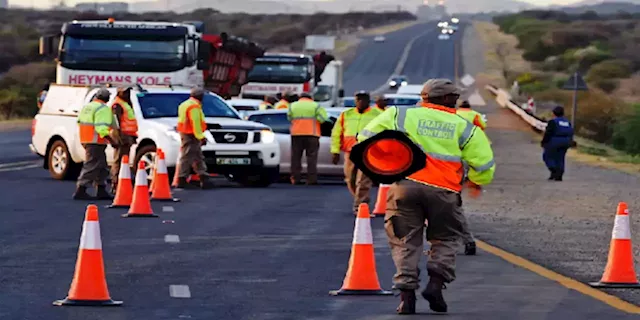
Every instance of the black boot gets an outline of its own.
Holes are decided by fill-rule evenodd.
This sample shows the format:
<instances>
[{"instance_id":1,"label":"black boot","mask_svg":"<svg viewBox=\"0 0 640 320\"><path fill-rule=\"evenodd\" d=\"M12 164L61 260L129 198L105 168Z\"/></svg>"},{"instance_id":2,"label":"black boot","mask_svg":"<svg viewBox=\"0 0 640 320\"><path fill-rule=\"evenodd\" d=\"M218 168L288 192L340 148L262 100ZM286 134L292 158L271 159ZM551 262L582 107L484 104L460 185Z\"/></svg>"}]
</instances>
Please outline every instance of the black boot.
<instances>
[{"instance_id":1,"label":"black boot","mask_svg":"<svg viewBox=\"0 0 640 320\"><path fill-rule=\"evenodd\" d=\"M201 175L200 178L200 188L204 190L212 189L214 188L214 184L213 183L208 175Z\"/></svg>"},{"instance_id":2,"label":"black boot","mask_svg":"<svg viewBox=\"0 0 640 320\"><path fill-rule=\"evenodd\" d=\"M475 241L473 241L465 244L465 252L464 250L465 255L476 255L476 245Z\"/></svg>"},{"instance_id":3,"label":"black boot","mask_svg":"<svg viewBox=\"0 0 640 320\"><path fill-rule=\"evenodd\" d=\"M194 189L194 186L187 181L187 178L179 177L178 180L177 188L184 189Z\"/></svg>"},{"instance_id":4,"label":"black boot","mask_svg":"<svg viewBox=\"0 0 640 320\"><path fill-rule=\"evenodd\" d=\"M422 296L428 301L430 305L430 309L436 312L447 312L447 305L445 301L442 293L442 289L445 288L444 281L441 277L433 275L435 276L431 276L428 284L424 291L422 292Z\"/></svg>"},{"instance_id":5,"label":"black boot","mask_svg":"<svg viewBox=\"0 0 640 320\"><path fill-rule=\"evenodd\" d=\"M107 191L106 186L98 186L97 191L96 198L99 200L112 200L115 198Z\"/></svg>"},{"instance_id":6,"label":"black boot","mask_svg":"<svg viewBox=\"0 0 640 320\"><path fill-rule=\"evenodd\" d=\"M401 300L400 304L397 309L397 313L405 315L406 314L416 314L416 296L414 290L401 290L400 296Z\"/></svg>"},{"instance_id":7,"label":"black boot","mask_svg":"<svg viewBox=\"0 0 640 320\"><path fill-rule=\"evenodd\" d=\"M550 172L550 177L548 179L549 181L554 180L555 180L556 174L555 170L551 169L549 169L551 173Z\"/></svg>"},{"instance_id":8,"label":"black boot","mask_svg":"<svg viewBox=\"0 0 640 320\"><path fill-rule=\"evenodd\" d=\"M78 186L76 189L75 193L73 195L73 199L76 200L94 200L95 198L90 195L86 192L87 188L83 186Z\"/></svg>"},{"instance_id":9,"label":"black boot","mask_svg":"<svg viewBox=\"0 0 640 320\"><path fill-rule=\"evenodd\" d=\"M560 170L556 171L556 174L554 178L555 181L562 181L563 179L563 175L564 171L563 170Z\"/></svg>"}]
</instances>

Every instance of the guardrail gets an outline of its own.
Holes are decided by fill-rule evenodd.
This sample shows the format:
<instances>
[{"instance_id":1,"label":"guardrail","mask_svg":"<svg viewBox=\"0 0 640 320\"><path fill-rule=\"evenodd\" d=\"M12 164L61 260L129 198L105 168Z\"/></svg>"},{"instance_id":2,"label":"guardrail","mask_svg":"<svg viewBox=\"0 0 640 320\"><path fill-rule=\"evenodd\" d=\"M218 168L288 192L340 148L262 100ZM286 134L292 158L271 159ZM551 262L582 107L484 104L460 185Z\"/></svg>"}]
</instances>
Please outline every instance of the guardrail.
<instances>
[{"instance_id":1,"label":"guardrail","mask_svg":"<svg viewBox=\"0 0 640 320\"><path fill-rule=\"evenodd\" d=\"M530 124L533 129L539 132L544 132L546 129L547 123L543 120L519 107L518 104L513 101L510 93L505 90L491 85L486 85L485 89L490 92L496 97L496 101L501 107L510 109L511 110L526 122Z\"/></svg>"}]
</instances>

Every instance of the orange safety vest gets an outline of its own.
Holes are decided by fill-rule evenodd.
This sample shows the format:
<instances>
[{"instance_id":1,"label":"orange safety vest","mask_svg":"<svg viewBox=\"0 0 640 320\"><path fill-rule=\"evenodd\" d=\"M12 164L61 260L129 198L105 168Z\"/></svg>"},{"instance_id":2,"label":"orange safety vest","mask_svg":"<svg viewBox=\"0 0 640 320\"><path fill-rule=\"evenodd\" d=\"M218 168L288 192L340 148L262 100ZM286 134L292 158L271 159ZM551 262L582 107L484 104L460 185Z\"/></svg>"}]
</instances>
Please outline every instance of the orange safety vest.
<instances>
[{"instance_id":1,"label":"orange safety vest","mask_svg":"<svg viewBox=\"0 0 640 320\"><path fill-rule=\"evenodd\" d=\"M115 115L115 106L120 105L122 109L122 113L119 119L118 119L120 127L121 132L126 135L137 137L138 127L137 121L132 108L127 102L117 96L112 105L112 108Z\"/></svg>"},{"instance_id":2,"label":"orange safety vest","mask_svg":"<svg viewBox=\"0 0 640 320\"><path fill-rule=\"evenodd\" d=\"M179 106L179 112L177 129L176 130L181 133L188 134L194 134L194 130L191 117L191 110L197 108L202 109L201 102L192 97L191 97ZM204 118L200 119L202 128L203 131L207 129L207 126ZM188 104L186 107L183 105ZM182 112L184 109L184 113Z\"/></svg>"},{"instance_id":3,"label":"orange safety vest","mask_svg":"<svg viewBox=\"0 0 640 320\"><path fill-rule=\"evenodd\" d=\"M82 108L78 117L79 140L81 144L107 144L106 139L100 135L106 136L112 126L113 116L111 111L103 101L96 99L91 102ZM101 110L109 110L108 115Z\"/></svg>"},{"instance_id":4,"label":"orange safety vest","mask_svg":"<svg viewBox=\"0 0 640 320\"><path fill-rule=\"evenodd\" d=\"M308 98L302 98L290 106L288 114L291 122L290 133L293 136L312 136L321 137L321 121L323 122L327 120L326 110L319 105L319 104Z\"/></svg>"}]
</instances>

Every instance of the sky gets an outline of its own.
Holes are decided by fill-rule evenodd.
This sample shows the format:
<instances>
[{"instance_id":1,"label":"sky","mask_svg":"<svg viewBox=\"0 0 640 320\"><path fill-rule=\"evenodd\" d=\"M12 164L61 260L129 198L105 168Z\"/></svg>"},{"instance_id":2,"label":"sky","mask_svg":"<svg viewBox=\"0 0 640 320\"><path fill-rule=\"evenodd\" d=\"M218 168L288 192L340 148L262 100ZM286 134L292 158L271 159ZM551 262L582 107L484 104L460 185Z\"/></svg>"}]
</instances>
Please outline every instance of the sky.
<instances>
[{"instance_id":1,"label":"sky","mask_svg":"<svg viewBox=\"0 0 640 320\"><path fill-rule=\"evenodd\" d=\"M59 0L9 0L9 4L12 5L14 4L24 6L47 7L51 6L54 3L59 3ZM527 2L538 5L546 5L552 4L563 5L578 2L581 0L519 0L522 1ZM72 6L79 2L105 2L114 1L114 0L65 0L66 5ZM116 0L115 1L132 2L136 2L136 0ZM471 1L479 1L477 0L468 0Z\"/></svg>"}]
</instances>

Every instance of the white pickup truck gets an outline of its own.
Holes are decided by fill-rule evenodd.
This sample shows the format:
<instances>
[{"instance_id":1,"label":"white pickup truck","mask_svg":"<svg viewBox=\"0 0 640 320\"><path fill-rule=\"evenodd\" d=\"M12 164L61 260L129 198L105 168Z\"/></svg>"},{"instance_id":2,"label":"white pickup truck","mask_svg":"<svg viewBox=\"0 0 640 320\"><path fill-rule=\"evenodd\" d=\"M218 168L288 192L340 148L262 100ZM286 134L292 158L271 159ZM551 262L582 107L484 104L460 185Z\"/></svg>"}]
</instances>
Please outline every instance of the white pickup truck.
<instances>
[{"instance_id":1,"label":"white pickup truck","mask_svg":"<svg viewBox=\"0 0 640 320\"><path fill-rule=\"evenodd\" d=\"M240 115L219 96L208 91L202 104L208 129L205 133L207 143L203 148L203 153L210 172L226 176L230 180L246 186L265 187L278 180L280 157L279 145L272 130L266 125L241 119ZM54 179L76 179L85 157L85 151L78 138L77 116L81 108L90 101L98 88L94 87L60 85L52 84L41 109L33 121L31 150L45 159L43 168L48 169ZM130 156L131 166L140 161L145 162L149 171L154 162L156 148L162 148L166 155L167 166L172 173L177 161L181 139L176 131L178 105L189 97L190 88L165 86L145 87L134 85L130 96L139 127L137 145L133 146ZM109 146L106 151L108 163L112 163L114 159L114 150ZM114 100L116 88L109 88Z\"/></svg>"}]
</instances>

